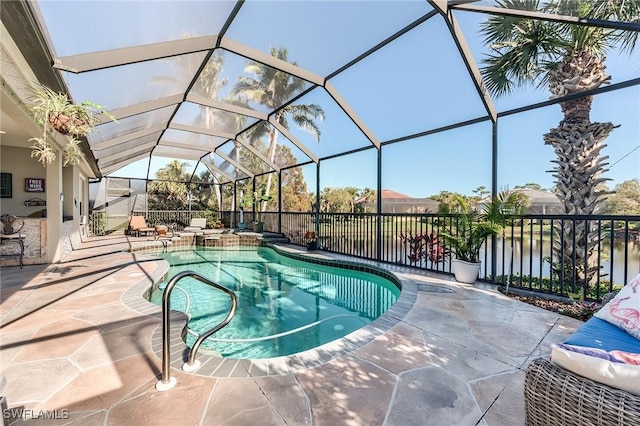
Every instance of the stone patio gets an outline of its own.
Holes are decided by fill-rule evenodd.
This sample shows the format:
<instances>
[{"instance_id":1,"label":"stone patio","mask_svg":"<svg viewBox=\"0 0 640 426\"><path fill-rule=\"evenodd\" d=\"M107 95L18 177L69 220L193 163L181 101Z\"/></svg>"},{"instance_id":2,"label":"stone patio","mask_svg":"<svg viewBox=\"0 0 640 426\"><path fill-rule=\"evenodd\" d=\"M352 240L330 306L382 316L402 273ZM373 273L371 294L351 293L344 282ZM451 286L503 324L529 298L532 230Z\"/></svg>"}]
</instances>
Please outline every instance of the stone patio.
<instances>
[{"instance_id":1,"label":"stone patio","mask_svg":"<svg viewBox=\"0 0 640 426\"><path fill-rule=\"evenodd\" d=\"M142 299L143 290L164 277L168 268L167 262L127 249L152 242L143 237L111 236L90 239L75 250L62 264L2 268L1 340L0 355L6 384L1 393L7 397L9 408L32 410L10 424L155 425L509 425L524 424L523 382L525 368L532 359L550 354L550 345L566 339L582 322L509 299L490 286L479 283L473 286L456 283L451 277L390 265L378 265L395 273L405 286L407 308L390 312L382 322L372 324L370 337L349 336L341 351L318 351L311 359L302 355L269 361L269 374L253 374L255 362L235 362L228 370L206 375L185 373L173 367L171 373L179 381L174 389L160 393L154 387L160 376L161 362L156 349L160 323L159 308ZM319 251L314 256L339 259L347 258ZM58 419L27 419L39 415ZM292 246L283 246L287 250L300 251Z\"/></svg>"}]
</instances>

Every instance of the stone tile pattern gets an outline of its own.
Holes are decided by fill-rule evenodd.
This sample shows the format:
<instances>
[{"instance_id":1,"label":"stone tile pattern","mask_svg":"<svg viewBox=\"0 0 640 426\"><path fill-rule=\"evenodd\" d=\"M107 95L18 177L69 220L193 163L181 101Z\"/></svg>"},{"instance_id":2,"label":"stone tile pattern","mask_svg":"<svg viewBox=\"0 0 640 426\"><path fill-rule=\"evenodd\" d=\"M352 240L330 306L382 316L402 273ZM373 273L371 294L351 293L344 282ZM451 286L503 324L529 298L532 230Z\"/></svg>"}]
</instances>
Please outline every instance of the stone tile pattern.
<instances>
[{"instance_id":1,"label":"stone tile pattern","mask_svg":"<svg viewBox=\"0 0 640 426\"><path fill-rule=\"evenodd\" d=\"M515 425L524 423L523 382L525 368L534 357L547 355L551 344L571 334L581 323L507 298L495 290L455 283L449 277L381 264L401 281L404 294L383 318L335 343L293 356L263 360L215 360L210 357L194 375L180 371L184 347L172 348L176 357L171 374L177 378L176 388L164 393L153 388L160 375L161 361L155 352L160 321L159 308L143 299L142 295L168 271L166 263L141 254L118 251L133 245L125 236L116 250L117 242L112 236L110 241L93 239L69 256L71 261L58 265L3 269L3 287L6 281L10 294L2 299L2 340L0 354L6 385L2 392L8 398L9 408L22 407L37 410L69 410L70 418L56 421L16 421L12 424L37 424L278 425ZM319 259L377 266L375 262L362 262L321 252L308 255ZM295 247L282 246L278 249L301 255Z\"/></svg>"}]
</instances>

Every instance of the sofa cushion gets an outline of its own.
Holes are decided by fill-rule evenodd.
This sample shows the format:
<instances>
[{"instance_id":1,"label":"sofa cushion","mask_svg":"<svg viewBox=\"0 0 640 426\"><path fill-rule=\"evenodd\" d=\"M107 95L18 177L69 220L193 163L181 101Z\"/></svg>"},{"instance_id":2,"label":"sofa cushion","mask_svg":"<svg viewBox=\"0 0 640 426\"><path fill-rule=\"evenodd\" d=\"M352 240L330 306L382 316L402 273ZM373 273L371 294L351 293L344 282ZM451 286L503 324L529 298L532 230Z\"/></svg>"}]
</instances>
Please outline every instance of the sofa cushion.
<instances>
[{"instance_id":1,"label":"sofa cushion","mask_svg":"<svg viewBox=\"0 0 640 426\"><path fill-rule=\"evenodd\" d=\"M594 316L578 328L578 330L562 343L573 345L589 347L601 349L607 351L617 350L634 353L640 353L640 341L616 326Z\"/></svg>"},{"instance_id":2,"label":"sofa cushion","mask_svg":"<svg viewBox=\"0 0 640 426\"><path fill-rule=\"evenodd\" d=\"M638 339L640 339L640 273L620 290L616 296L596 313L595 316L616 326Z\"/></svg>"},{"instance_id":3,"label":"sofa cushion","mask_svg":"<svg viewBox=\"0 0 640 426\"><path fill-rule=\"evenodd\" d=\"M562 349L604 359L616 363L624 363L634 365L640 365L640 354L621 351L620 350L606 351L596 348L563 344L557 344L556 346Z\"/></svg>"},{"instance_id":4,"label":"sofa cushion","mask_svg":"<svg viewBox=\"0 0 640 426\"><path fill-rule=\"evenodd\" d=\"M552 345L551 361L556 364L570 371L599 383L603 384L632 393L636 395L640 395L640 366L610 361L606 359L577 352L565 349L559 345Z\"/></svg>"}]
</instances>

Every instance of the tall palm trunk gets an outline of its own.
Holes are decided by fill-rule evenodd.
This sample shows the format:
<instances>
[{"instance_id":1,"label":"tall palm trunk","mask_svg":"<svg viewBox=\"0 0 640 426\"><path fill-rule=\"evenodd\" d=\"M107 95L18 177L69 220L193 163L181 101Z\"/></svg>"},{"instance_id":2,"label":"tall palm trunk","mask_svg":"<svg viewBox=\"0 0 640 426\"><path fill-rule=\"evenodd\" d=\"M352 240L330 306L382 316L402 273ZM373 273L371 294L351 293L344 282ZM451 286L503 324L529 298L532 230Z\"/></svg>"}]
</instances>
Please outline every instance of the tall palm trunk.
<instances>
[{"instance_id":1,"label":"tall palm trunk","mask_svg":"<svg viewBox=\"0 0 640 426\"><path fill-rule=\"evenodd\" d=\"M269 145L267 153L267 158L273 163L275 159L275 156L277 144L277 131L274 126L269 134ZM265 195L268 196L270 195L270 189L272 182L273 173L269 173L267 176L267 181L265 189ZM262 212L266 211L267 205L267 201L263 201L261 207ZM280 116L279 114L276 116L276 120L279 120Z\"/></svg>"},{"instance_id":2,"label":"tall palm trunk","mask_svg":"<svg viewBox=\"0 0 640 426\"><path fill-rule=\"evenodd\" d=\"M600 157L600 152L606 145L604 141L615 126L611 123L592 123L589 116L591 108L592 96L561 102L564 117L557 127L550 130L544 137L545 144L553 146L556 156L553 172L556 181L556 192L563 206L564 213L571 215L591 215L597 212L607 192L599 189L598 185L609 179L600 177L606 170L608 156ZM556 261L552 267L559 278L563 269L565 283L571 283L574 270L578 283L592 284L600 271L597 265L598 246L601 241L594 224L579 220L574 223L570 221L555 222L554 257ZM549 87L555 98L598 87L608 82L610 77L605 73L604 58L597 57L586 52L575 51L569 53L550 74Z\"/></svg>"}]
</instances>

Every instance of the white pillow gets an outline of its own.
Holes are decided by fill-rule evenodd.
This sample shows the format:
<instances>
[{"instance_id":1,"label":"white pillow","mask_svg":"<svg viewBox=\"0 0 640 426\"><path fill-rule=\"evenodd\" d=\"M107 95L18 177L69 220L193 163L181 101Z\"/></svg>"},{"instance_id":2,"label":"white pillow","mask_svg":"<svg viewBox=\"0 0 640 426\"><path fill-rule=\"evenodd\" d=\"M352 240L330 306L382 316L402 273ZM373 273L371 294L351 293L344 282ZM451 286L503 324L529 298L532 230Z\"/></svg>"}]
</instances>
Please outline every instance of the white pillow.
<instances>
[{"instance_id":1,"label":"white pillow","mask_svg":"<svg viewBox=\"0 0 640 426\"><path fill-rule=\"evenodd\" d=\"M551 361L560 366L579 375L614 388L620 389L636 395L640 395L640 366L613 362L600 358L566 350L552 344Z\"/></svg>"},{"instance_id":2,"label":"white pillow","mask_svg":"<svg viewBox=\"0 0 640 426\"><path fill-rule=\"evenodd\" d=\"M595 316L612 324L622 329L639 340L640 338L640 273L625 286L620 291L615 297L598 311Z\"/></svg>"}]
</instances>

